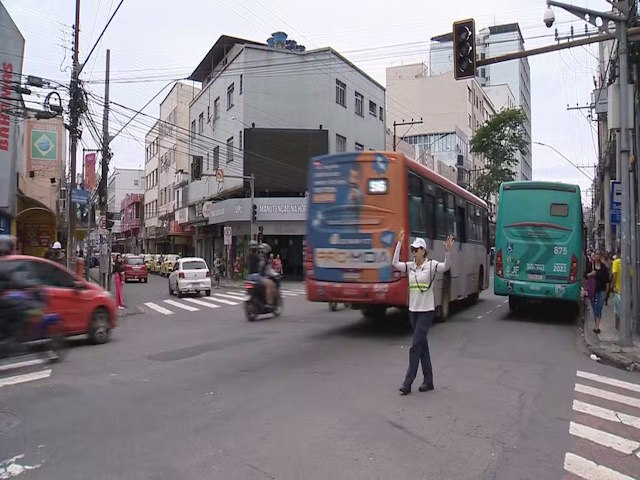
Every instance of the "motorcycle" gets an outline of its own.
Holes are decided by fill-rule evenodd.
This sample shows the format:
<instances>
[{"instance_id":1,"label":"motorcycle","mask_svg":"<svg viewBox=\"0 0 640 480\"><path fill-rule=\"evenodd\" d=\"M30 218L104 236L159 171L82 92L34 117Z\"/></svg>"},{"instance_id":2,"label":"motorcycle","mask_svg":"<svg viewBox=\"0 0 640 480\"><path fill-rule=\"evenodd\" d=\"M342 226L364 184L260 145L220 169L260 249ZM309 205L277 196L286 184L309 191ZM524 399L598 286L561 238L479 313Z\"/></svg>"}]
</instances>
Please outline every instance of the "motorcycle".
<instances>
[{"instance_id":1,"label":"motorcycle","mask_svg":"<svg viewBox=\"0 0 640 480\"><path fill-rule=\"evenodd\" d=\"M9 291L0 298L0 349L0 359L25 355L37 352L44 352L47 360L51 362L56 362L62 360L66 347L66 341L62 329L60 316L56 314L44 314L42 310L46 304L44 298L39 292Z\"/></svg>"},{"instance_id":2,"label":"motorcycle","mask_svg":"<svg viewBox=\"0 0 640 480\"><path fill-rule=\"evenodd\" d=\"M271 314L275 317L279 316L282 310L283 302L280 292L280 285L279 278L275 278L277 291L276 296L276 304L273 306L267 304L265 300L265 290L262 284L262 275L253 273L255 274L249 274L245 282L245 286L247 297L244 304L245 308L245 313L248 321L252 322L256 320L259 315L266 314Z\"/></svg>"}]
</instances>

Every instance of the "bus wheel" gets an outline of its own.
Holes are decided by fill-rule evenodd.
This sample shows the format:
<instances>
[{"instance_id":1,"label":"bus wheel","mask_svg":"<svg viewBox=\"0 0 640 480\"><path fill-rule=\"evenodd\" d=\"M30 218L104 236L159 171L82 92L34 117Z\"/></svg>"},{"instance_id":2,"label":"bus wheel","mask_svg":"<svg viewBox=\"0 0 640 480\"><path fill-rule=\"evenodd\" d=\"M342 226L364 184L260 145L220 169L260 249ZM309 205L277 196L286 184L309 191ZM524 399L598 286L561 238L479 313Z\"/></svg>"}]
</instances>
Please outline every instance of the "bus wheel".
<instances>
[{"instance_id":1,"label":"bus wheel","mask_svg":"<svg viewBox=\"0 0 640 480\"><path fill-rule=\"evenodd\" d=\"M508 298L508 300L509 308L511 313L517 313L517 311L521 308L523 301L522 299L512 295L511 294Z\"/></svg>"},{"instance_id":2,"label":"bus wheel","mask_svg":"<svg viewBox=\"0 0 640 480\"><path fill-rule=\"evenodd\" d=\"M334 312L337 311L337 302L329 302L329 307L330 311Z\"/></svg>"}]
</instances>

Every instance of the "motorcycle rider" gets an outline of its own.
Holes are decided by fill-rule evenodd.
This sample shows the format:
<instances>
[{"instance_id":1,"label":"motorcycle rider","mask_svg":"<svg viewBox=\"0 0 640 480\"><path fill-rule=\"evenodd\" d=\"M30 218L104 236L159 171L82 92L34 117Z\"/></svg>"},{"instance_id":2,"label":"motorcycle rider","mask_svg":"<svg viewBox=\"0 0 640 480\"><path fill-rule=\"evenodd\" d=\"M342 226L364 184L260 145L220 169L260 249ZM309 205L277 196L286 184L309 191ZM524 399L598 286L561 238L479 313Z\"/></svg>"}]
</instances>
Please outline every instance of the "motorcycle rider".
<instances>
[{"instance_id":1,"label":"motorcycle rider","mask_svg":"<svg viewBox=\"0 0 640 480\"><path fill-rule=\"evenodd\" d=\"M259 248L260 253L259 266L259 272L262 276L262 284L265 290L265 300L268 305L275 306L276 302L277 288L276 280L278 275L273 269L269 260L269 256L272 250L270 246L266 243L262 243Z\"/></svg>"}]
</instances>

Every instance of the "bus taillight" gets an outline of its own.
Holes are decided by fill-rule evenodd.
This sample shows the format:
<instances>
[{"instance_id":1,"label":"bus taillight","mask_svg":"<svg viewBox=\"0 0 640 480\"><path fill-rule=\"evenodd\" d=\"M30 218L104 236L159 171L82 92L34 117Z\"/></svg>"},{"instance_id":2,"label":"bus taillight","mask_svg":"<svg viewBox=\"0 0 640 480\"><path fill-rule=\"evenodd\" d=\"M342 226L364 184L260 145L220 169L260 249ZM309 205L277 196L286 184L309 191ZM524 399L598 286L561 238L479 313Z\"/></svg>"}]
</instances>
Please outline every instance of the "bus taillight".
<instances>
[{"instance_id":1,"label":"bus taillight","mask_svg":"<svg viewBox=\"0 0 640 480\"><path fill-rule=\"evenodd\" d=\"M575 283L578 279L578 259L575 254L572 254L571 261L569 276L568 283Z\"/></svg>"},{"instance_id":2,"label":"bus taillight","mask_svg":"<svg viewBox=\"0 0 640 480\"><path fill-rule=\"evenodd\" d=\"M503 250L499 249L496 254L496 273L499 277L503 277L503 258L502 251Z\"/></svg>"}]
</instances>

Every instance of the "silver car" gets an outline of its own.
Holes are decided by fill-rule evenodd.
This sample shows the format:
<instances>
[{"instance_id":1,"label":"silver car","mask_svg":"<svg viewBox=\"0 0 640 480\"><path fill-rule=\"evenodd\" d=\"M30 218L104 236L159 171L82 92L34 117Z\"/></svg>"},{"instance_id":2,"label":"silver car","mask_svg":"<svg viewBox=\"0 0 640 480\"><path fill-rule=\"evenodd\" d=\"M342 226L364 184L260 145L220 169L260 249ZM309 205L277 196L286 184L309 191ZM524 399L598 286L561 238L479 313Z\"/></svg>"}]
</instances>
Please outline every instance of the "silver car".
<instances>
[{"instance_id":1,"label":"silver car","mask_svg":"<svg viewBox=\"0 0 640 480\"><path fill-rule=\"evenodd\" d=\"M168 277L168 283L170 295L176 294L179 298L186 294L198 294L202 292L209 297L211 293L211 273L204 259L195 257L186 257L177 260L173 268Z\"/></svg>"}]
</instances>

